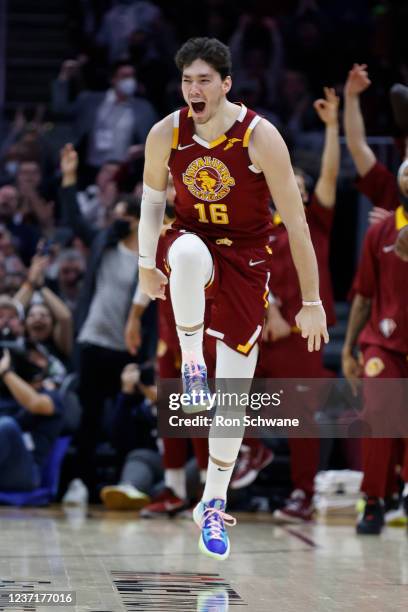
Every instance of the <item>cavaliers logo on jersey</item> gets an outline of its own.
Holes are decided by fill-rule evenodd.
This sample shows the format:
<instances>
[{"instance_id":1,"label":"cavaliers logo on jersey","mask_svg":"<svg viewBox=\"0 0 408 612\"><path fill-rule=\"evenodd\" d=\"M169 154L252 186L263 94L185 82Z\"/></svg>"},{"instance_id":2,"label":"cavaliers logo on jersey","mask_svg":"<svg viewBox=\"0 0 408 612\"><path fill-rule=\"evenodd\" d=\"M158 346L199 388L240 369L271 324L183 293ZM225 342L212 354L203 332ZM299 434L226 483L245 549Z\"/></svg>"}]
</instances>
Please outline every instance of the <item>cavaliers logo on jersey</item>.
<instances>
[{"instance_id":1,"label":"cavaliers logo on jersey","mask_svg":"<svg viewBox=\"0 0 408 612\"><path fill-rule=\"evenodd\" d=\"M183 175L183 182L189 190L197 199L210 202L218 201L223 198L230 192L230 188L235 185L235 180L224 163L216 158L207 156L200 157L191 162Z\"/></svg>"}]
</instances>

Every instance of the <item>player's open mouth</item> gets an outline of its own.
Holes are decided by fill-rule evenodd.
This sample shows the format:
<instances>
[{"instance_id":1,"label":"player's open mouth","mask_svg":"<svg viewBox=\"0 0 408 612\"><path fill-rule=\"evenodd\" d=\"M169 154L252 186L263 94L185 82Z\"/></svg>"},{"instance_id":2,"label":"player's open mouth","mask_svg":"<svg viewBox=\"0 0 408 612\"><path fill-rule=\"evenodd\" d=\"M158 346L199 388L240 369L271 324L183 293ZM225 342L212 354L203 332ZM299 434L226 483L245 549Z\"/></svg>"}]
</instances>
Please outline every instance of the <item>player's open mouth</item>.
<instances>
[{"instance_id":1,"label":"player's open mouth","mask_svg":"<svg viewBox=\"0 0 408 612\"><path fill-rule=\"evenodd\" d=\"M205 102L201 102L191 102L191 106L194 113L199 114L200 114L204 111L205 107Z\"/></svg>"}]
</instances>

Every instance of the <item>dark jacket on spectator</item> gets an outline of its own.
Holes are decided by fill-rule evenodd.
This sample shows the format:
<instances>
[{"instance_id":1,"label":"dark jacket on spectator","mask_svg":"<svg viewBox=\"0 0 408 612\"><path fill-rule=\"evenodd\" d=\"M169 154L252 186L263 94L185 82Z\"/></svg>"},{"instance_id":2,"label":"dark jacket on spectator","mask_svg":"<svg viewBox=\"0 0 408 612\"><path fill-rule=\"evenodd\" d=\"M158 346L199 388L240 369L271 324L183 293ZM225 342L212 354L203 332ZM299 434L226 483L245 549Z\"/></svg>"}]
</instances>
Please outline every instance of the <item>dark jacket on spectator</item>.
<instances>
[{"instance_id":1,"label":"dark jacket on spectator","mask_svg":"<svg viewBox=\"0 0 408 612\"><path fill-rule=\"evenodd\" d=\"M94 127L97 110L104 101L107 92L82 91L74 102L69 101L69 83L56 79L52 85L52 108L53 112L66 118L74 121L73 129L74 129L75 144L77 145L82 142L83 138L88 136ZM134 132L132 136L133 143L144 143L151 128L158 118L156 113L153 107L148 100L140 96L134 96L129 101L135 119Z\"/></svg>"}]
</instances>

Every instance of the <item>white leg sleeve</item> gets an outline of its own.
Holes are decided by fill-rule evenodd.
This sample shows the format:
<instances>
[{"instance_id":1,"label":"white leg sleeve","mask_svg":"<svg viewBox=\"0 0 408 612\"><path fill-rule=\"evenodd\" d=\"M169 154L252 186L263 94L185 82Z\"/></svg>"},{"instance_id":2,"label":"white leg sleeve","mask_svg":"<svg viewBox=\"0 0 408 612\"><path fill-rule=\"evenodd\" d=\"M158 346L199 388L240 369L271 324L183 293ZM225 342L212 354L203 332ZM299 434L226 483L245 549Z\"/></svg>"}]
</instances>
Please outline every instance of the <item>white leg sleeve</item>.
<instances>
[{"instance_id":1,"label":"white leg sleeve","mask_svg":"<svg viewBox=\"0 0 408 612\"><path fill-rule=\"evenodd\" d=\"M248 390L242 392L249 392L248 382L250 385L254 375L259 353L259 348L256 344L248 356L243 355L232 349L223 342L217 339L216 346L216 379L244 379L244 385Z\"/></svg>"},{"instance_id":2,"label":"white leg sleeve","mask_svg":"<svg viewBox=\"0 0 408 612\"><path fill-rule=\"evenodd\" d=\"M259 350L257 344L252 350L248 357L238 353L221 341L217 339L216 350L217 348L216 370L217 390L227 393L249 393L252 380L255 371ZM209 437L209 450L210 456L223 462L228 463L234 462L238 455L245 429L244 425L240 428L234 427L234 438L222 438L222 428L217 426L211 427ZM244 417L247 406L235 405L217 406L216 415L227 417Z\"/></svg>"},{"instance_id":3,"label":"white leg sleeve","mask_svg":"<svg viewBox=\"0 0 408 612\"><path fill-rule=\"evenodd\" d=\"M170 293L176 324L183 327L194 327L204 322L205 300L205 286L211 278L213 269L213 262L210 252L202 240L194 234L185 234L176 239L169 250L168 259L171 270L170 277Z\"/></svg>"}]
</instances>

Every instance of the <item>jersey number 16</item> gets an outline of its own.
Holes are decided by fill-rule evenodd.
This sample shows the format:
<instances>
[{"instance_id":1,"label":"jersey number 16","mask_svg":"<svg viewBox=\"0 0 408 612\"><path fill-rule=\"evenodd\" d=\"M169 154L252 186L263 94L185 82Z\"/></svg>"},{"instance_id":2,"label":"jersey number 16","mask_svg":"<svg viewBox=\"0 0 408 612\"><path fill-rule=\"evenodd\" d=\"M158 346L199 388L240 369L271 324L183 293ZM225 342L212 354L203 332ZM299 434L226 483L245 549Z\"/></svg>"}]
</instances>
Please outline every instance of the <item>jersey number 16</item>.
<instances>
[{"instance_id":1,"label":"jersey number 16","mask_svg":"<svg viewBox=\"0 0 408 612\"><path fill-rule=\"evenodd\" d=\"M226 204L209 203L208 207L209 215L212 223L217 224L229 224L229 220L227 212L227 208ZM199 222L204 223L209 223L208 215L206 209L206 204L202 203L198 203L194 205L194 208L198 210Z\"/></svg>"}]
</instances>

